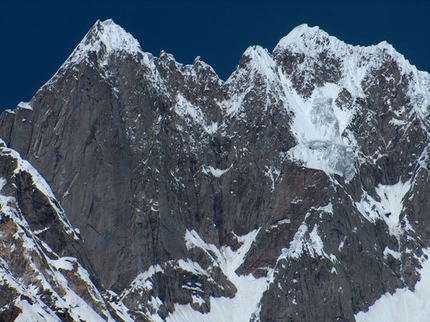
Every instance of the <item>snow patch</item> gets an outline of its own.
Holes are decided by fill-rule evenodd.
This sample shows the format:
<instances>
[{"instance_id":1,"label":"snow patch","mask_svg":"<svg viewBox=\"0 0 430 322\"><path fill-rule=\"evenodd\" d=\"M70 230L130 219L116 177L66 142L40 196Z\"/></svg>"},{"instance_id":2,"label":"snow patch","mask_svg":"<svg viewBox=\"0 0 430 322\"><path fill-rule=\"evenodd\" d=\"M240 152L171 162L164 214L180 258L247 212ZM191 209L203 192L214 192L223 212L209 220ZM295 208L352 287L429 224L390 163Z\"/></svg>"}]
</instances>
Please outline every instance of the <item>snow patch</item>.
<instances>
[{"instance_id":1,"label":"snow patch","mask_svg":"<svg viewBox=\"0 0 430 322\"><path fill-rule=\"evenodd\" d=\"M160 265L156 264L158 265L153 265L149 267L147 271L141 273L135 278L131 284L131 287L126 289L121 295L121 299L125 297L130 293L135 290L143 289L146 290L151 290L153 287L152 283L150 280L151 277L157 273L164 273L163 269Z\"/></svg>"},{"instance_id":2,"label":"snow patch","mask_svg":"<svg viewBox=\"0 0 430 322\"><path fill-rule=\"evenodd\" d=\"M269 178L271 181L271 191L273 192L275 188L275 185L281 173L281 171L272 166L265 166L266 170L267 171L264 171L265 176Z\"/></svg>"},{"instance_id":3,"label":"snow patch","mask_svg":"<svg viewBox=\"0 0 430 322\"><path fill-rule=\"evenodd\" d=\"M129 310L128 309L122 301L116 301L118 302L113 301L109 301L108 304L112 307L115 312L115 314L119 316L122 320L124 322L134 322L134 319L131 318L128 313ZM112 291L108 291L108 293L114 294L115 297L117 295Z\"/></svg>"},{"instance_id":4,"label":"snow patch","mask_svg":"<svg viewBox=\"0 0 430 322\"><path fill-rule=\"evenodd\" d=\"M324 243L321 237L318 232L319 226L315 224L310 232L306 221L310 214L308 213L300 226L295 234L293 239L290 243L290 248L282 248L282 255L277 259L290 259L292 258L297 259L301 257L304 252L308 253L311 257L315 258L319 257L323 257L328 259L334 263L338 262L334 254L327 254L324 249ZM333 212L332 204L330 202L328 205L314 209L321 212L329 213Z\"/></svg>"},{"instance_id":5,"label":"snow patch","mask_svg":"<svg viewBox=\"0 0 430 322\"><path fill-rule=\"evenodd\" d=\"M32 303L30 304L27 300L20 297L15 301L15 305L21 309L21 313L16 317L15 322L26 322L30 321L39 322L57 322L61 320L56 317L54 312L46 312L46 306L39 302Z\"/></svg>"},{"instance_id":6,"label":"snow patch","mask_svg":"<svg viewBox=\"0 0 430 322\"><path fill-rule=\"evenodd\" d=\"M229 168L225 169L220 169L214 168L211 166L207 166L209 167L203 166L202 168L202 172L208 175L209 174L213 175L213 176L218 178L222 176L222 175L226 173L231 169L233 165L232 164Z\"/></svg>"},{"instance_id":7,"label":"snow patch","mask_svg":"<svg viewBox=\"0 0 430 322\"><path fill-rule=\"evenodd\" d=\"M7 179L2 177L0 179L0 192L7 183Z\"/></svg>"},{"instance_id":8,"label":"snow patch","mask_svg":"<svg viewBox=\"0 0 430 322\"><path fill-rule=\"evenodd\" d=\"M400 181L394 185L378 185L376 192L380 200L379 202L373 198L366 192L364 192L360 202L356 202L356 207L363 216L370 222L374 223L378 220L383 220L386 224L389 230L390 235L394 236L399 240L405 229L411 229L409 224L402 227L400 220L400 216L403 209L403 200L406 194L411 188L411 180L404 183Z\"/></svg>"},{"instance_id":9,"label":"snow patch","mask_svg":"<svg viewBox=\"0 0 430 322\"><path fill-rule=\"evenodd\" d=\"M65 270L72 271L73 269L74 263L76 263L76 259L72 257L63 257L56 260L52 260L50 261L53 266L58 270L62 269Z\"/></svg>"},{"instance_id":10,"label":"snow patch","mask_svg":"<svg viewBox=\"0 0 430 322\"><path fill-rule=\"evenodd\" d=\"M29 102L25 102L21 101L17 106L17 107L22 109L33 110L33 108L30 104Z\"/></svg>"},{"instance_id":11,"label":"snow patch","mask_svg":"<svg viewBox=\"0 0 430 322\"><path fill-rule=\"evenodd\" d=\"M388 255L390 255L394 258L398 260L401 260L401 253L397 251L395 251L391 249L387 246L386 246L383 252L384 258L387 259L388 257Z\"/></svg>"},{"instance_id":12,"label":"snow patch","mask_svg":"<svg viewBox=\"0 0 430 322\"><path fill-rule=\"evenodd\" d=\"M290 247L282 249L282 257L289 258L293 258L297 259L300 258L304 251L307 251L311 257L316 258L317 256L322 257L330 258L328 254L324 250L324 244L321 238L318 233L318 225L314 226L311 232L309 232L307 224L303 222L296 233L293 240L290 244Z\"/></svg>"},{"instance_id":13,"label":"snow patch","mask_svg":"<svg viewBox=\"0 0 430 322\"><path fill-rule=\"evenodd\" d=\"M278 228L280 226L287 224L291 224L291 220L289 219L283 219L278 221L269 227L271 228L270 229L266 229L266 232L268 232L272 229Z\"/></svg>"},{"instance_id":14,"label":"snow patch","mask_svg":"<svg viewBox=\"0 0 430 322\"><path fill-rule=\"evenodd\" d=\"M206 133L211 134L217 133L218 127L218 123L213 122L209 125L207 125L206 119L204 114L200 107L196 106L191 103L179 93L177 93L176 98L176 103L174 107L174 112L186 120L189 125L193 124L189 122L192 121L202 127ZM191 117L191 120L188 118Z\"/></svg>"},{"instance_id":15,"label":"snow patch","mask_svg":"<svg viewBox=\"0 0 430 322\"><path fill-rule=\"evenodd\" d=\"M386 293L371 306L367 312L360 312L354 316L357 322L371 322L375 321L384 322L425 322L429 321L430 311L430 261L426 259L419 271L421 277L420 281L415 285L415 289L413 292L407 288L397 289L394 294ZM424 250L424 254L428 257L430 254L430 248Z\"/></svg>"},{"instance_id":16,"label":"snow patch","mask_svg":"<svg viewBox=\"0 0 430 322\"><path fill-rule=\"evenodd\" d=\"M224 246L219 249L214 245L206 243L198 234L195 230L186 232L185 238L186 244L189 249L196 247L200 248L205 251L222 270L227 277L237 288L237 292L234 298L210 298L211 308L210 312L203 314L193 309L189 304L185 305L175 304L175 311L167 317L167 321L183 322L194 321L206 322L231 321L239 322L244 321L248 321L254 316L258 315L259 306L259 302L263 293L268 288L268 282L267 278L256 278L251 275L242 276L237 275L236 271L244 261L247 253L255 240L259 230L254 230L244 236L238 236L238 241L243 244L238 250L234 251L229 247ZM200 298L193 298L194 302L199 302Z\"/></svg>"},{"instance_id":17,"label":"snow patch","mask_svg":"<svg viewBox=\"0 0 430 322\"><path fill-rule=\"evenodd\" d=\"M191 272L192 273L196 275L200 275L209 276L209 274L196 262L192 261L189 259L185 260L181 259L178 262L178 266L185 271Z\"/></svg>"}]
</instances>

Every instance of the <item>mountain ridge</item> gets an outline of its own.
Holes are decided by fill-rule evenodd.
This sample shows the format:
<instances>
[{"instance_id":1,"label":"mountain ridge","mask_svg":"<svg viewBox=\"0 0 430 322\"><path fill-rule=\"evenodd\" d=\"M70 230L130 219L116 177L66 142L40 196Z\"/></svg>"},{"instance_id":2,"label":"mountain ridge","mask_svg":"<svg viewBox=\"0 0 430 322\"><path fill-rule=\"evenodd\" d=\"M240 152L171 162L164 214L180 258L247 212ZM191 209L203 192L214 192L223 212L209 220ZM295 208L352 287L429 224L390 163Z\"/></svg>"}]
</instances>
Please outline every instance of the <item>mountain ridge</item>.
<instances>
[{"instance_id":1,"label":"mountain ridge","mask_svg":"<svg viewBox=\"0 0 430 322\"><path fill-rule=\"evenodd\" d=\"M132 36L110 20L96 23L59 70L36 94L28 104L20 104L16 110L3 113L0 119L0 136L34 165L52 186L73 225L79 228L94 276L100 279L100 287L110 294L109 307L127 307L129 311L120 310L123 319L163 320L206 319L232 318L231 313L244 307L239 297L250 296L249 287L258 289L248 310L236 316L237 320L353 320L358 313L366 310L383 294L403 287L414 288L429 240L425 229L427 205L418 192L427 188L429 128L430 74L418 71L390 46L384 43L369 48L347 45L315 27L299 26L280 41L271 54L260 46L251 46L243 54L236 69L225 82L219 79L214 70L197 57L192 65L178 64L172 55L161 52L159 58L143 52ZM373 267L378 274L366 276L365 270Z\"/></svg>"}]
</instances>

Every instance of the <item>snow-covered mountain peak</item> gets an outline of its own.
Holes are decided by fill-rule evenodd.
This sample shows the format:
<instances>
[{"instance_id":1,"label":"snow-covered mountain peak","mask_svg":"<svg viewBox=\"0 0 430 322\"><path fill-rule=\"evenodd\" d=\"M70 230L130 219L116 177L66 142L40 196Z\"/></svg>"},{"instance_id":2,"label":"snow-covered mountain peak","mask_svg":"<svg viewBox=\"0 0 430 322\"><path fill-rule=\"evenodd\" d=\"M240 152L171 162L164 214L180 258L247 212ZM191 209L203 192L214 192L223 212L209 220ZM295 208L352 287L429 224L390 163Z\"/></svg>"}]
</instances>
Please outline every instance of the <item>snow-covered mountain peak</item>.
<instances>
[{"instance_id":1,"label":"snow-covered mountain peak","mask_svg":"<svg viewBox=\"0 0 430 322\"><path fill-rule=\"evenodd\" d=\"M285 36L279 41L278 46L282 46L283 47L287 46L292 42L296 42L298 38L302 38L307 35L315 35L318 31L319 33L320 29L318 26L311 27L307 24L305 23L296 27L292 30Z\"/></svg>"},{"instance_id":2,"label":"snow-covered mountain peak","mask_svg":"<svg viewBox=\"0 0 430 322\"><path fill-rule=\"evenodd\" d=\"M267 50L267 49L257 45L253 46L251 46L247 48L243 54L243 56L246 56L253 60L255 59L260 60L258 59L269 57L270 59L270 55Z\"/></svg>"},{"instance_id":3,"label":"snow-covered mountain peak","mask_svg":"<svg viewBox=\"0 0 430 322\"><path fill-rule=\"evenodd\" d=\"M98 20L86 35L67 60L69 63L73 62L78 63L84 59L87 58L90 52L95 52L99 58L105 63L108 56L114 52L129 53L127 54L135 55L143 52L142 51L139 42L130 34L121 27L113 22L112 18L104 21Z\"/></svg>"},{"instance_id":4,"label":"snow-covered mountain peak","mask_svg":"<svg viewBox=\"0 0 430 322\"><path fill-rule=\"evenodd\" d=\"M226 82L228 84L234 84L239 81L243 78L248 79L253 79L257 74L261 82L269 83L276 77L277 71L277 65L272 56L267 49L260 46L249 46L242 55L237 66L235 71L229 77Z\"/></svg>"},{"instance_id":5,"label":"snow-covered mountain peak","mask_svg":"<svg viewBox=\"0 0 430 322\"><path fill-rule=\"evenodd\" d=\"M98 21L93 28L97 31L98 40L108 46L108 50L121 50L126 51L132 53L137 53L141 51L140 45L136 39L129 33L125 31L122 27L114 23L112 19L107 20L102 22Z\"/></svg>"},{"instance_id":6,"label":"snow-covered mountain peak","mask_svg":"<svg viewBox=\"0 0 430 322\"><path fill-rule=\"evenodd\" d=\"M300 53L312 54L313 50L319 51L324 48L331 46L337 47L340 44L347 45L336 38L328 34L317 26L313 27L310 27L306 24L302 24L295 28L286 36L281 39L275 47L273 53L285 51L285 49L289 49L295 52Z\"/></svg>"},{"instance_id":7,"label":"snow-covered mountain peak","mask_svg":"<svg viewBox=\"0 0 430 322\"><path fill-rule=\"evenodd\" d=\"M268 75L272 73L276 68L276 64L268 51L264 48L260 46L251 46L244 52L243 56L249 57L250 61L251 68L256 69L264 75Z\"/></svg>"},{"instance_id":8,"label":"snow-covered mountain peak","mask_svg":"<svg viewBox=\"0 0 430 322\"><path fill-rule=\"evenodd\" d=\"M277 77L277 67L276 63L273 59L272 55L264 48L260 46L249 46L242 55L238 65L234 73L233 72L226 82L226 84L232 84L241 83L246 79L253 79L257 74L261 82L268 83L273 82Z\"/></svg>"},{"instance_id":9,"label":"snow-covered mountain peak","mask_svg":"<svg viewBox=\"0 0 430 322\"><path fill-rule=\"evenodd\" d=\"M301 65L304 59L306 66L306 60L312 60L317 59L321 61L333 60L337 60L346 67L350 64L354 65L359 64L358 68L365 66L378 68L385 60L390 59L394 60L399 67L402 73L406 73L411 70L411 65L401 54L397 52L393 46L386 41L382 41L376 45L368 46L356 46L348 44L329 34L317 26L310 28L307 24L302 24L294 29L286 36L281 39L275 47L272 54L275 58L283 55L288 52L302 58L298 61Z\"/></svg>"}]
</instances>

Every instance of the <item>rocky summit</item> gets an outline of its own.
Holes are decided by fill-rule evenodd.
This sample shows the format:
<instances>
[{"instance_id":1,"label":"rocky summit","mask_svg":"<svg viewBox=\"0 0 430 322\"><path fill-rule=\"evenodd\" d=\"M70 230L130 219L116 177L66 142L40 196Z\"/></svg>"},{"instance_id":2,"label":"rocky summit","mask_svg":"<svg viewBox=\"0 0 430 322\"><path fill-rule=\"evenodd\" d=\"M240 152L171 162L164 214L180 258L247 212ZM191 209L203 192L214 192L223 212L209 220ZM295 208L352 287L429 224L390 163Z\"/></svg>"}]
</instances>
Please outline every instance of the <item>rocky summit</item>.
<instances>
[{"instance_id":1,"label":"rocky summit","mask_svg":"<svg viewBox=\"0 0 430 322\"><path fill-rule=\"evenodd\" d=\"M0 118L0 250L0 321L382 321L424 321L430 306L430 298L423 289L430 284L430 201L429 152L430 74L419 71L386 42L370 47L350 46L315 27L301 25L282 38L271 53L257 45L247 48L233 73L223 82L212 68L197 57L191 66L178 63L171 54L163 52L157 57L143 51L135 39L111 20L97 21L56 74L29 101L3 113Z\"/></svg>"}]
</instances>

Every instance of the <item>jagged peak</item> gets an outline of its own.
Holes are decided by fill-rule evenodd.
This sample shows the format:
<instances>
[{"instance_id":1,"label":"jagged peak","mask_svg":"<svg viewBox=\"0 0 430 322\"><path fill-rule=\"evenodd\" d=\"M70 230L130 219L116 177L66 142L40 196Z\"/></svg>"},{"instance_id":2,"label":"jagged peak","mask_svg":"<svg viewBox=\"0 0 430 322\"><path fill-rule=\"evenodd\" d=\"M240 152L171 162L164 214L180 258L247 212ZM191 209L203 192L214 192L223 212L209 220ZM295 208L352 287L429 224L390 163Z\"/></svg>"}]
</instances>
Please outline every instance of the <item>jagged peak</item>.
<instances>
[{"instance_id":1,"label":"jagged peak","mask_svg":"<svg viewBox=\"0 0 430 322\"><path fill-rule=\"evenodd\" d=\"M405 58L390 44L386 41L382 41L376 45L366 46L356 46L348 44L341 40L335 37L330 35L319 27L318 26L310 27L306 24L303 24L296 27L286 36L281 39L275 47L272 54L276 55L288 49L298 53L304 53L308 56L315 56L312 54L319 53L325 49L329 49L338 56L345 54L352 54L353 52L360 52L363 54L374 55L378 55L385 53L397 60L403 64L406 62Z\"/></svg>"},{"instance_id":2,"label":"jagged peak","mask_svg":"<svg viewBox=\"0 0 430 322\"><path fill-rule=\"evenodd\" d=\"M247 48L242 55L238 65L235 72L229 77L226 83L230 83L245 72L245 74L257 72L267 78L267 80L272 80L274 73L276 73L276 64L272 56L267 49L257 45L255 45Z\"/></svg>"},{"instance_id":3,"label":"jagged peak","mask_svg":"<svg viewBox=\"0 0 430 322\"><path fill-rule=\"evenodd\" d=\"M197 56L194 60L192 65L196 70L205 69L210 69L215 73L211 65L207 64L206 62L202 60L200 56Z\"/></svg>"},{"instance_id":4,"label":"jagged peak","mask_svg":"<svg viewBox=\"0 0 430 322\"><path fill-rule=\"evenodd\" d=\"M77 65L86 60L88 61L94 59L93 54L97 57L96 65L103 66L108 64L110 56L114 53L127 54L138 57L141 63L153 68L153 58L152 54L143 52L138 41L129 33L111 19L103 21L97 20L71 54L54 75L39 91L52 85L57 79L61 75L72 66Z\"/></svg>"},{"instance_id":5,"label":"jagged peak","mask_svg":"<svg viewBox=\"0 0 430 322\"><path fill-rule=\"evenodd\" d=\"M345 61L343 68L349 69L349 66L356 66L355 70L359 69L356 64L359 60L362 66L367 66L364 68L378 68L388 60L395 61L401 74L419 74L417 68L413 65L387 41L382 41L375 45L366 46L354 45L349 44L329 34L317 26L311 28L306 24L302 24L293 29L289 34L281 39L275 47L272 54L273 58L277 60L288 52L300 55L305 57L304 61L312 61L321 59L321 54L325 55L328 53L332 58L336 59L340 62ZM425 75L422 71L419 75Z\"/></svg>"},{"instance_id":6,"label":"jagged peak","mask_svg":"<svg viewBox=\"0 0 430 322\"><path fill-rule=\"evenodd\" d=\"M254 45L256 46L251 46L247 48L243 54L243 56L247 56L248 57L252 60L258 62L264 62L270 65L274 65L274 62L270 54L267 49L262 47L258 45Z\"/></svg>"},{"instance_id":7,"label":"jagged peak","mask_svg":"<svg viewBox=\"0 0 430 322\"><path fill-rule=\"evenodd\" d=\"M310 28L307 24L303 24L296 27L287 35L282 38L275 47L273 53L292 47L299 51L307 51L309 46L311 42L317 41L317 45L321 45L328 42L326 41L333 40L340 41L333 37L328 34L317 26L311 27Z\"/></svg>"},{"instance_id":8,"label":"jagged peak","mask_svg":"<svg viewBox=\"0 0 430 322\"><path fill-rule=\"evenodd\" d=\"M127 32L120 26L114 23L113 19L109 19L102 22L99 19L96 23L93 28L97 30L97 40L102 41L105 45L109 45L111 50L121 50L133 53L141 52L141 48L139 43L131 34Z\"/></svg>"},{"instance_id":9,"label":"jagged peak","mask_svg":"<svg viewBox=\"0 0 430 322\"><path fill-rule=\"evenodd\" d=\"M170 69L173 68L185 76L189 76L193 77L198 78L203 71L208 71L211 76L213 77L216 82L221 82L221 81L212 66L203 61L200 56L196 56L192 64L183 64L177 61L173 55L162 50L159 55L158 59L161 64Z\"/></svg>"},{"instance_id":10,"label":"jagged peak","mask_svg":"<svg viewBox=\"0 0 430 322\"><path fill-rule=\"evenodd\" d=\"M75 49L67 61L68 63L75 62L79 62L88 57L88 52L96 52L101 59L104 60L113 52L125 52L131 54L137 54L142 52L139 42L129 33L125 31L122 27L116 24L112 19L110 19L103 21L97 20L93 26Z\"/></svg>"},{"instance_id":11,"label":"jagged peak","mask_svg":"<svg viewBox=\"0 0 430 322\"><path fill-rule=\"evenodd\" d=\"M318 26L311 27L306 24L303 24L296 27L287 35L282 38L274 48L273 53L275 56L283 51L288 50L298 53L303 53L309 56L314 56L315 53L319 53L325 49L329 49L338 55L341 55L347 53L352 53L352 50L370 53L379 53L383 51L388 52L394 57L394 53L399 56L394 47L385 41L383 41L376 45L370 46L356 46L348 44L341 40L335 37L330 35Z\"/></svg>"},{"instance_id":12,"label":"jagged peak","mask_svg":"<svg viewBox=\"0 0 430 322\"><path fill-rule=\"evenodd\" d=\"M217 82L221 82L222 84L222 80L219 79L219 77L216 72L211 65L207 64L205 61L201 60L201 56L197 56L194 60L192 65L194 70L196 74L202 73L202 71L208 71L211 76Z\"/></svg>"},{"instance_id":13,"label":"jagged peak","mask_svg":"<svg viewBox=\"0 0 430 322\"><path fill-rule=\"evenodd\" d=\"M294 28L285 36L281 39L285 41L289 39L295 39L301 37L305 35L314 35L320 32L326 33L325 32L321 30L319 26L315 26L311 27L308 24L304 23L300 25L299 25Z\"/></svg>"},{"instance_id":14,"label":"jagged peak","mask_svg":"<svg viewBox=\"0 0 430 322\"><path fill-rule=\"evenodd\" d=\"M375 49L381 53L385 53L394 58L405 73L406 67L407 66L413 67L412 66L408 60L400 53L394 48L392 44L391 44L386 41L383 41L378 44L369 48L371 48Z\"/></svg>"}]
</instances>

